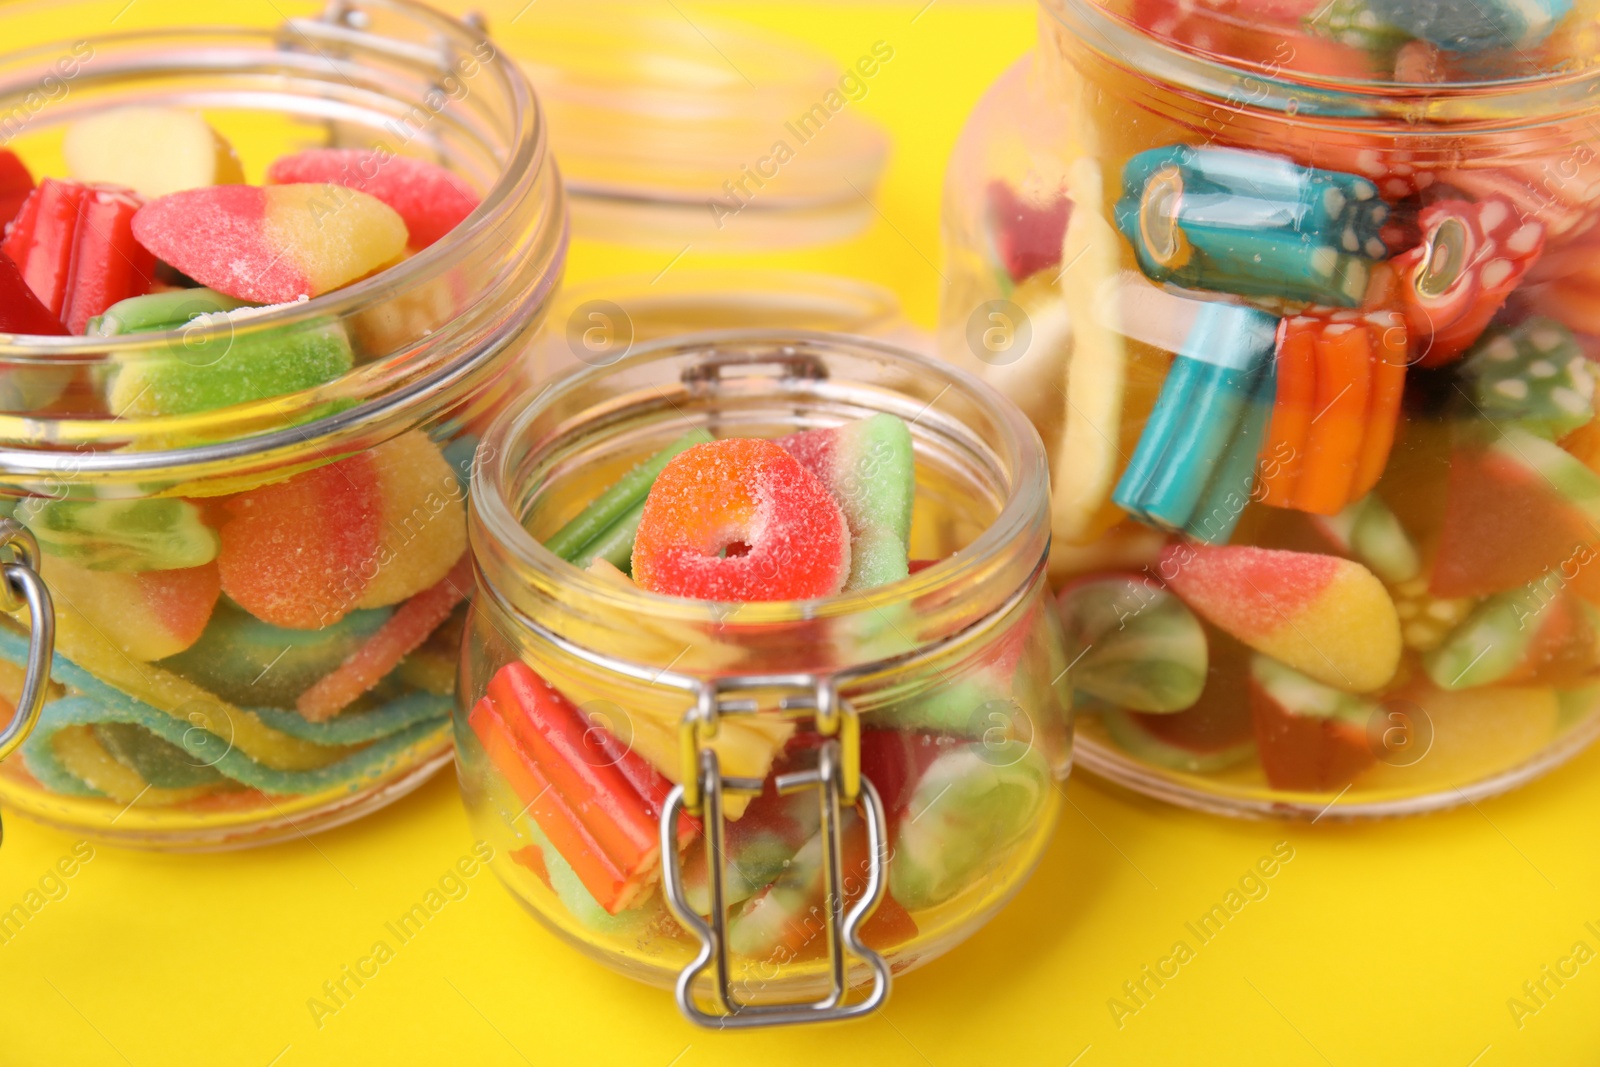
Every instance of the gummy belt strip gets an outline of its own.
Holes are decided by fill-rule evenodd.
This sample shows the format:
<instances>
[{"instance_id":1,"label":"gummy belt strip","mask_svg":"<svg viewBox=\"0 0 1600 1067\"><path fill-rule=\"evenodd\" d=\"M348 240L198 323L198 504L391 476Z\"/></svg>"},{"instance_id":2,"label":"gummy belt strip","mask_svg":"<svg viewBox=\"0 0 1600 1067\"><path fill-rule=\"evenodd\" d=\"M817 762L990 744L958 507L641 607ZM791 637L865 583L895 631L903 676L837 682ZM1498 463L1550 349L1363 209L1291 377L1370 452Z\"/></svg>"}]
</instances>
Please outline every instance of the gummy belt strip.
<instances>
[{"instance_id":1,"label":"gummy belt strip","mask_svg":"<svg viewBox=\"0 0 1600 1067\"><path fill-rule=\"evenodd\" d=\"M60 765L51 743L56 733L63 728L109 722L135 723L178 747L230 779L269 794L286 795L314 793L344 784L352 793L365 784L380 779L397 767L400 754L438 729L444 719L435 716L391 734L346 757L324 767L306 771L285 771L267 768L230 747L217 759L208 754L225 741L199 728L191 726L141 702L125 699L120 706L103 704L91 697L66 697L46 705L36 728L21 750L28 771L47 788L61 794L102 796Z\"/></svg>"},{"instance_id":2,"label":"gummy belt strip","mask_svg":"<svg viewBox=\"0 0 1600 1067\"><path fill-rule=\"evenodd\" d=\"M42 783L61 792L95 795L57 763L49 740L62 726L112 722L131 722L203 759L219 747L229 750L215 765L219 772L242 783L268 792L301 793L326 788L341 781L371 777L381 772L386 759L437 727L450 713L452 698L423 692L406 695L370 711L346 714L323 723L312 723L293 712L277 709L252 709L265 725L303 740L325 745L379 742L329 765L309 771L282 771L268 768L234 750L224 739L125 694L57 653L52 662L52 678L86 695L82 698L66 698L46 705L39 725L22 750L26 765ZM0 657L22 666L26 661L26 638L0 627Z\"/></svg>"}]
</instances>

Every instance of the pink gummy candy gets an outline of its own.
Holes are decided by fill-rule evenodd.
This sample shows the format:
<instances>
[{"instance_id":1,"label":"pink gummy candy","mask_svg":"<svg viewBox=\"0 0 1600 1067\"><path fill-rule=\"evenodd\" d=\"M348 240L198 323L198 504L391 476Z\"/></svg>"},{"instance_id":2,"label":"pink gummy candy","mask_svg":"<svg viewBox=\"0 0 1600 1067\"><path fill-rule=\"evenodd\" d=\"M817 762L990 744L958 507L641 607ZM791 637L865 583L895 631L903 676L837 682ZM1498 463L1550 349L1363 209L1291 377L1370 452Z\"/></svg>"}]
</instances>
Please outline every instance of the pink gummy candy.
<instances>
[{"instance_id":1,"label":"pink gummy candy","mask_svg":"<svg viewBox=\"0 0 1600 1067\"><path fill-rule=\"evenodd\" d=\"M1163 552L1158 571L1178 596L1209 622L1253 648L1331 686L1354 692L1368 692L1389 683L1397 669L1401 650L1398 614L1384 585L1361 564L1335 556L1251 547L1173 544Z\"/></svg>"},{"instance_id":2,"label":"pink gummy candy","mask_svg":"<svg viewBox=\"0 0 1600 1067\"><path fill-rule=\"evenodd\" d=\"M633 549L633 577L641 587L657 593L724 602L812 599L838 592L849 573L851 545L844 516L824 485L796 459L773 441L735 438L696 445L674 458L658 476L648 495Z\"/></svg>"},{"instance_id":3,"label":"pink gummy candy","mask_svg":"<svg viewBox=\"0 0 1600 1067\"><path fill-rule=\"evenodd\" d=\"M363 192L328 184L296 184L262 188L238 185L202 187L164 196L143 206L133 220L133 234L146 249L202 284L240 300L263 304L285 303L325 293L371 273L403 254L407 238L405 223L393 209Z\"/></svg>"},{"instance_id":4,"label":"pink gummy candy","mask_svg":"<svg viewBox=\"0 0 1600 1067\"><path fill-rule=\"evenodd\" d=\"M360 190L388 205L400 215L408 229L410 247L418 250L427 247L461 223L479 204L479 199L461 178L440 165L413 158L393 155L382 149L371 150L318 148L278 159L267 171L267 181L272 184L324 182Z\"/></svg>"}]
</instances>

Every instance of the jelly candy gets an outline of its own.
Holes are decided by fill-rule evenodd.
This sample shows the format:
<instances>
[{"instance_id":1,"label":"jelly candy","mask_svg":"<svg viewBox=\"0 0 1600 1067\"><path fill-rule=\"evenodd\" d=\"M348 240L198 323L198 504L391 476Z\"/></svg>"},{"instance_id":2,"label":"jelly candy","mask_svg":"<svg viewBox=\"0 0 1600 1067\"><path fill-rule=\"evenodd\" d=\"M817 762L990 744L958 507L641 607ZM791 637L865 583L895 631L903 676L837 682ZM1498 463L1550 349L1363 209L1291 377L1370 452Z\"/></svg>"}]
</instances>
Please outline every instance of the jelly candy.
<instances>
[{"instance_id":1,"label":"jelly candy","mask_svg":"<svg viewBox=\"0 0 1600 1067\"><path fill-rule=\"evenodd\" d=\"M58 617L74 616L100 633L130 660L143 663L171 656L192 646L202 634L221 593L217 569L213 563L187 569L138 572L88 570L63 560L47 557L43 573L49 585Z\"/></svg>"},{"instance_id":2,"label":"jelly candy","mask_svg":"<svg viewBox=\"0 0 1600 1067\"><path fill-rule=\"evenodd\" d=\"M1227 304L1205 303L1172 366L1133 455L1112 497L1116 504L1147 523L1214 542L1226 542L1248 502L1255 482L1255 462L1274 389L1273 353L1278 320L1260 311Z\"/></svg>"},{"instance_id":3,"label":"jelly candy","mask_svg":"<svg viewBox=\"0 0 1600 1067\"><path fill-rule=\"evenodd\" d=\"M1447 51L1469 53L1503 49L1514 50L1535 45L1544 39L1572 8L1572 0L1362 0L1378 22L1394 26L1415 37L1423 39Z\"/></svg>"},{"instance_id":4,"label":"jelly candy","mask_svg":"<svg viewBox=\"0 0 1600 1067\"><path fill-rule=\"evenodd\" d=\"M437 583L403 603L377 632L333 671L316 682L297 698L296 707L307 720L315 722L325 721L342 711L396 668L404 658L420 646L445 620L470 591L473 583L471 558L464 554L449 573Z\"/></svg>"},{"instance_id":5,"label":"jelly candy","mask_svg":"<svg viewBox=\"0 0 1600 1067\"><path fill-rule=\"evenodd\" d=\"M1253 658L1250 700L1258 753L1269 784L1276 789L1311 791L1343 790L1376 761L1376 753L1368 737L1368 724L1380 710L1373 702L1324 685L1266 656Z\"/></svg>"},{"instance_id":6,"label":"jelly candy","mask_svg":"<svg viewBox=\"0 0 1600 1067\"><path fill-rule=\"evenodd\" d=\"M15 334L57 336L68 332L50 310L42 304L29 287L20 270L7 255L0 253L0 334ZM7 405L10 410L26 409L15 405ZM7 377L25 372L19 371L8 372Z\"/></svg>"},{"instance_id":7,"label":"jelly candy","mask_svg":"<svg viewBox=\"0 0 1600 1067\"><path fill-rule=\"evenodd\" d=\"M1520 428L1511 427L1487 446L1466 442L1456 445L1450 458L1445 509L1430 585L1431 594L1441 598L1478 597L1514 589L1555 570L1591 599L1600 599L1600 569L1589 565L1595 556L1593 523L1600 520L1600 476L1557 445Z\"/></svg>"},{"instance_id":8,"label":"jelly candy","mask_svg":"<svg viewBox=\"0 0 1600 1067\"><path fill-rule=\"evenodd\" d=\"M1506 682L1561 686L1581 684L1600 664L1600 612L1565 590L1552 592L1536 582L1525 588L1488 597L1423 660L1428 678L1441 689L1454 690Z\"/></svg>"},{"instance_id":9,"label":"jelly candy","mask_svg":"<svg viewBox=\"0 0 1600 1067\"><path fill-rule=\"evenodd\" d=\"M34 188L34 182L27 168L15 154L5 148L0 148L0 234L4 233L6 225L14 219Z\"/></svg>"},{"instance_id":10,"label":"jelly candy","mask_svg":"<svg viewBox=\"0 0 1600 1067\"><path fill-rule=\"evenodd\" d=\"M1348 307L1359 305L1367 291L1373 263L1388 256L1380 232L1390 213L1373 182L1358 176L1299 166L1286 158L1243 150L1175 145L1139 153L1124 168L1124 195L1115 208L1118 226L1133 247L1142 271L1153 280L1191 288Z\"/></svg>"},{"instance_id":11,"label":"jelly candy","mask_svg":"<svg viewBox=\"0 0 1600 1067\"><path fill-rule=\"evenodd\" d=\"M819 919L826 914L824 852L826 839L820 831L809 837L775 879L734 913L728 924L728 949L740 956L773 964L826 958L830 941ZM840 873L846 905L857 903L865 888L869 860L865 827L855 809L845 809L840 820ZM917 935L916 923L891 893L886 893L858 930L860 938L869 947L882 952Z\"/></svg>"},{"instance_id":12,"label":"jelly candy","mask_svg":"<svg viewBox=\"0 0 1600 1067\"><path fill-rule=\"evenodd\" d=\"M146 204L133 219L133 233L146 248L202 285L251 303L276 304L321 295L373 272L401 256L408 238L404 222L394 210L368 194L334 185L306 184L257 187L238 185L215 186L174 193Z\"/></svg>"},{"instance_id":13,"label":"jelly candy","mask_svg":"<svg viewBox=\"0 0 1600 1067\"><path fill-rule=\"evenodd\" d=\"M175 192L203 186L243 184L244 177L240 161L230 145L197 114L177 109L143 106L129 106L96 112L73 123L68 129L62 147L70 175L79 181L112 183L133 189L145 198L154 199Z\"/></svg>"},{"instance_id":14,"label":"jelly candy","mask_svg":"<svg viewBox=\"0 0 1600 1067\"><path fill-rule=\"evenodd\" d=\"M1333 556L1244 546L1223 547L1181 544L1169 546L1162 558L1159 572L1183 600L1206 620L1255 649L1323 683L1350 692L1369 692L1388 684L1398 667L1401 649L1399 623L1392 600L1380 581L1365 566Z\"/></svg>"},{"instance_id":15,"label":"jelly candy","mask_svg":"<svg viewBox=\"0 0 1600 1067\"><path fill-rule=\"evenodd\" d=\"M90 335L114 336L153 331L185 330L184 336L166 351L145 351L117 357L107 397L108 408L122 417L153 417L194 413L297 392L331 381L350 370L355 359L342 325L331 321L253 331L248 320L266 310L244 306L231 298L202 287L122 300L87 325Z\"/></svg>"},{"instance_id":16,"label":"jelly candy","mask_svg":"<svg viewBox=\"0 0 1600 1067\"><path fill-rule=\"evenodd\" d=\"M1398 314L1338 312L1330 315L1299 315L1285 320L1280 333L1276 364L1277 390L1267 441L1262 452L1262 502L1332 516L1371 490L1386 466L1398 422L1408 357L1404 322Z\"/></svg>"},{"instance_id":17,"label":"jelly candy","mask_svg":"<svg viewBox=\"0 0 1600 1067\"><path fill-rule=\"evenodd\" d=\"M1419 245L1395 257L1393 264L1400 277L1404 313L1420 366L1436 368L1462 355L1478 338L1544 249L1544 227L1537 219L1521 217L1510 200L1497 196L1480 201L1443 200L1423 208L1419 221L1424 237Z\"/></svg>"},{"instance_id":18,"label":"jelly candy","mask_svg":"<svg viewBox=\"0 0 1600 1067\"><path fill-rule=\"evenodd\" d=\"M1332 516L1318 516L1313 521L1316 528L1344 554L1364 564L1388 584L1399 584L1415 579L1422 572L1422 563L1416 547L1395 515L1378 496L1370 494Z\"/></svg>"},{"instance_id":19,"label":"jelly candy","mask_svg":"<svg viewBox=\"0 0 1600 1067\"><path fill-rule=\"evenodd\" d=\"M772 777L763 782L763 792L752 801L740 817L726 825L724 833L725 865L723 891L725 904L733 905L751 897L779 878L791 866L797 852L818 832L821 818L817 797L803 793L778 794ZM684 858L683 873L686 895L693 909L704 916L711 912L705 848L691 847ZM867 734L887 731L863 731L863 745L867 744Z\"/></svg>"},{"instance_id":20,"label":"jelly candy","mask_svg":"<svg viewBox=\"0 0 1600 1067\"><path fill-rule=\"evenodd\" d=\"M1422 710L1431 726L1431 741L1424 757L1411 765L1391 767L1378 762L1363 779L1363 788L1379 789L1400 787L1413 790L1427 784L1455 790L1466 783L1504 772L1536 756L1557 733L1560 711L1557 693L1548 687L1498 686L1445 692L1421 681L1400 691L1395 698Z\"/></svg>"},{"instance_id":21,"label":"jelly candy","mask_svg":"<svg viewBox=\"0 0 1600 1067\"><path fill-rule=\"evenodd\" d=\"M381 508L379 543L372 556L377 573L358 575L365 581L355 607L371 608L397 604L439 583L455 566L467 547L465 493L438 447L423 431L410 431L370 450Z\"/></svg>"},{"instance_id":22,"label":"jelly candy","mask_svg":"<svg viewBox=\"0 0 1600 1067\"><path fill-rule=\"evenodd\" d=\"M370 569L383 527L375 466L369 454L359 453L340 461L300 473L285 481L242 493L225 500L227 518L220 527L221 548L218 561L223 588L234 601L261 620L287 628L316 629L332 624L354 609L363 583L357 575L364 565Z\"/></svg>"},{"instance_id":23,"label":"jelly candy","mask_svg":"<svg viewBox=\"0 0 1600 1067\"><path fill-rule=\"evenodd\" d=\"M705 431L697 428L681 437L668 447L632 469L593 501L545 542L545 547L558 556L585 569L597 559L604 559L621 570L629 567L636 533L646 497L660 472L677 455L696 444L709 443L713 438Z\"/></svg>"},{"instance_id":24,"label":"jelly candy","mask_svg":"<svg viewBox=\"0 0 1600 1067\"><path fill-rule=\"evenodd\" d=\"M1472 384L1472 398L1480 414L1495 424L1512 423L1546 438L1559 438L1592 420L1594 414L1595 380L1588 361L1570 331L1553 319L1533 318L1511 328L1493 330L1483 336L1467 356L1461 369Z\"/></svg>"},{"instance_id":25,"label":"jelly candy","mask_svg":"<svg viewBox=\"0 0 1600 1067\"><path fill-rule=\"evenodd\" d=\"M851 548L846 519L823 483L777 443L758 439L726 439L692 447L671 460L658 476L646 500L633 551L633 576L642 588L655 592L712 601L795 600L826 596L839 591L849 575Z\"/></svg>"},{"instance_id":26,"label":"jelly candy","mask_svg":"<svg viewBox=\"0 0 1600 1067\"><path fill-rule=\"evenodd\" d=\"M1019 196L1005 181L995 180L986 189L986 224L992 255L1011 283L1018 284L1035 274L1058 266L1062 258L1062 249L1071 203L1063 191L1058 191L1039 202Z\"/></svg>"},{"instance_id":27,"label":"jelly candy","mask_svg":"<svg viewBox=\"0 0 1600 1067\"><path fill-rule=\"evenodd\" d=\"M217 556L218 539L195 505L177 498L150 498L119 500L57 500L28 497L17 504L16 518L29 528L45 553L94 571L148 571L188 569L209 563Z\"/></svg>"},{"instance_id":28,"label":"jelly candy","mask_svg":"<svg viewBox=\"0 0 1600 1067\"><path fill-rule=\"evenodd\" d=\"M1042 755L1023 741L1007 740L997 743L971 743L945 752L924 771L907 805L913 816L900 822L895 838L889 876L890 893L905 907L915 909L934 906L952 898L1000 861L1006 852L1030 827L1052 784Z\"/></svg>"},{"instance_id":29,"label":"jelly candy","mask_svg":"<svg viewBox=\"0 0 1600 1067\"><path fill-rule=\"evenodd\" d=\"M464 506L455 476L426 435L414 430L370 450L228 498L222 505L228 517L220 526L221 549L217 561L224 591L239 605L267 623L297 629L317 629L337 621L353 609L385 606L412 596L440 580L465 550Z\"/></svg>"},{"instance_id":30,"label":"jelly candy","mask_svg":"<svg viewBox=\"0 0 1600 1067\"><path fill-rule=\"evenodd\" d=\"M777 443L793 455L828 487L849 525L851 569L844 591L873 588L908 576L908 548L915 483L912 444L909 428L897 416L882 413L837 427L805 431L780 438Z\"/></svg>"},{"instance_id":31,"label":"jelly candy","mask_svg":"<svg viewBox=\"0 0 1600 1067\"><path fill-rule=\"evenodd\" d=\"M587 890L607 912L614 915L641 902L656 883L660 861L660 814L671 784L642 757L625 747L525 664L516 660L498 670L467 719L493 765L506 777L558 854L575 869ZM698 832L691 819L680 823L680 845Z\"/></svg>"},{"instance_id":32,"label":"jelly candy","mask_svg":"<svg viewBox=\"0 0 1600 1067\"><path fill-rule=\"evenodd\" d=\"M154 257L134 237L132 222L143 200L126 189L46 179L29 197L8 229L0 250L15 262L38 299L74 334L82 334L89 320L119 301L148 291L154 267Z\"/></svg>"},{"instance_id":33,"label":"jelly candy","mask_svg":"<svg viewBox=\"0 0 1600 1067\"><path fill-rule=\"evenodd\" d=\"M326 183L367 193L395 210L406 223L409 247L415 250L425 249L460 224L479 205L479 199L461 178L440 165L419 159L392 155L385 149L372 150L316 148L278 159L266 171L269 184Z\"/></svg>"},{"instance_id":34,"label":"jelly candy","mask_svg":"<svg viewBox=\"0 0 1600 1067\"><path fill-rule=\"evenodd\" d=\"M355 611L321 630L288 629L265 623L225 600L219 602L202 636L190 649L162 661L163 667L237 705L250 708L271 707L292 708L298 696L320 678L333 671L382 626L392 613L391 608Z\"/></svg>"},{"instance_id":35,"label":"jelly candy","mask_svg":"<svg viewBox=\"0 0 1600 1067\"><path fill-rule=\"evenodd\" d=\"M1156 713L1181 711L1196 703L1205 685L1208 667L1208 651L1204 629L1180 599L1143 576L1111 574L1082 579L1068 584L1059 592L1057 602L1063 627L1066 659L1072 664L1068 677L1073 688L1111 704L1134 711Z\"/></svg>"},{"instance_id":36,"label":"jelly candy","mask_svg":"<svg viewBox=\"0 0 1600 1067\"><path fill-rule=\"evenodd\" d=\"M180 747L164 740L135 724L119 722L100 722L90 727L96 740L109 756L133 770L145 782L158 789L186 789L220 783L225 779L214 767L197 761ZM56 746L59 754L60 738L58 734Z\"/></svg>"}]
</instances>

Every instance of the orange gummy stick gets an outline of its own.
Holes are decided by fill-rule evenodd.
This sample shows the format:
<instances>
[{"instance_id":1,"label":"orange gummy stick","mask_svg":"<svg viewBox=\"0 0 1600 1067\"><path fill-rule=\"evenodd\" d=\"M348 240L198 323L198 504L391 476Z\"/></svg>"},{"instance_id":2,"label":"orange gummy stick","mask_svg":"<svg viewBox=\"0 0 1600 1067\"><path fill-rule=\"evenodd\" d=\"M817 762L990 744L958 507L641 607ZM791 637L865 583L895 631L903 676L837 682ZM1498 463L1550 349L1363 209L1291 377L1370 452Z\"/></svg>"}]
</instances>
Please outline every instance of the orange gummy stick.
<instances>
[{"instance_id":1,"label":"orange gummy stick","mask_svg":"<svg viewBox=\"0 0 1600 1067\"><path fill-rule=\"evenodd\" d=\"M1369 317L1370 331L1375 339L1372 357L1372 384L1365 437L1362 443L1350 498L1358 499L1371 491L1382 475L1396 436L1407 367L1408 339L1403 317L1397 312L1380 312Z\"/></svg>"},{"instance_id":2,"label":"orange gummy stick","mask_svg":"<svg viewBox=\"0 0 1600 1067\"><path fill-rule=\"evenodd\" d=\"M1295 508L1315 514L1334 515L1348 504L1363 438L1372 378L1373 345L1370 333L1362 323L1337 321L1321 326L1317 342L1317 370L1316 411L1312 418L1306 457L1293 499Z\"/></svg>"},{"instance_id":3,"label":"orange gummy stick","mask_svg":"<svg viewBox=\"0 0 1600 1067\"><path fill-rule=\"evenodd\" d=\"M1286 320L1280 328L1276 372L1276 394L1266 443L1261 452L1259 465L1264 503L1281 508L1290 507L1303 464L1313 411L1316 386L1315 339L1309 331L1295 328L1295 323L1306 320Z\"/></svg>"}]
</instances>

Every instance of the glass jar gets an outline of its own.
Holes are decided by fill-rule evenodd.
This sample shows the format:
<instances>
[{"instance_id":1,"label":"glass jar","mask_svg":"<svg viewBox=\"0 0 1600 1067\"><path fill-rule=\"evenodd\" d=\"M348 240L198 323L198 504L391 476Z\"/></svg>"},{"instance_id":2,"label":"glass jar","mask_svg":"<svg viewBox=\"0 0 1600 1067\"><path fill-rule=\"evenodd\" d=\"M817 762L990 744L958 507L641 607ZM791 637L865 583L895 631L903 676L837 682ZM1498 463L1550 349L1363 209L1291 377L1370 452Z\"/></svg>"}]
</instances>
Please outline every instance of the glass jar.
<instances>
[{"instance_id":1,"label":"glass jar","mask_svg":"<svg viewBox=\"0 0 1600 1067\"><path fill-rule=\"evenodd\" d=\"M89 337L0 336L0 491L8 521L33 535L56 614L55 664L38 728L0 770L0 797L10 809L93 838L152 848L220 848L273 841L344 823L401 796L450 760L449 717L468 572L464 496L476 436L508 395L525 387L525 354L559 276L565 253L565 205L530 86L479 32L415 3L285 4L230 26L191 28L187 15L92 3L15 5L2 17L9 54L0 58L0 113L26 113L8 145L43 174L57 174L62 125L128 102L198 109L256 173L275 157L313 145L364 146L424 157L449 167L481 196L481 206L449 236L373 276L297 305L196 320L181 329ZM314 384L263 385L249 375L286 353L341 350L348 368ZM0 630L0 671L8 698L19 698L28 643L21 625ZM193 387L202 402L151 406ZM62 25L82 27L87 37L56 43ZM172 296L185 323L187 289Z\"/></svg>"},{"instance_id":2,"label":"glass jar","mask_svg":"<svg viewBox=\"0 0 1600 1067\"><path fill-rule=\"evenodd\" d=\"M703 335L649 346L614 364L567 377L488 431L479 456L468 522L481 585L469 615L456 724L458 774L475 833L494 846L497 873L539 919L590 956L640 980L676 987L683 1011L704 1025L739 1026L824 1019L870 1011L886 995L890 975L920 965L967 937L1014 894L1043 851L1063 800L1057 782L1070 767L1070 727L1059 632L1047 598L1045 465L1037 436L1017 410L971 376L878 342L817 333L770 331ZM881 413L898 415L911 425L917 470L910 557L929 562L898 583L812 601L719 604L662 596L566 563L541 545L613 480L693 427L717 436L770 437ZM554 689L563 712L524 713L501 687L518 674ZM631 853L608 844L624 822L651 838ZM564 757L527 732L559 729L575 740Z\"/></svg>"},{"instance_id":3,"label":"glass jar","mask_svg":"<svg viewBox=\"0 0 1600 1067\"><path fill-rule=\"evenodd\" d=\"M1594 528L1600 484L1593 359L1600 358L1600 277L1594 270L1600 190L1595 16L1587 5L1328 4L1306 0L1040 0L1040 47L1000 78L969 120L950 165L944 210L948 255L939 351L1011 395L1041 430L1052 465L1052 560L1081 718L1081 764L1109 780L1178 803L1228 814L1351 817L1439 809L1511 788L1567 760L1600 733L1600 596Z\"/></svg>"}]
</instances>

